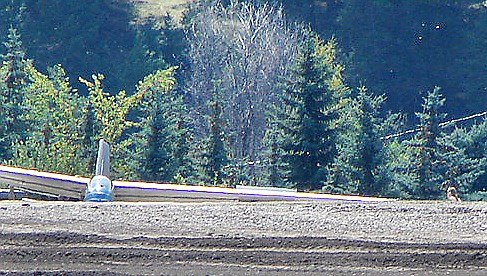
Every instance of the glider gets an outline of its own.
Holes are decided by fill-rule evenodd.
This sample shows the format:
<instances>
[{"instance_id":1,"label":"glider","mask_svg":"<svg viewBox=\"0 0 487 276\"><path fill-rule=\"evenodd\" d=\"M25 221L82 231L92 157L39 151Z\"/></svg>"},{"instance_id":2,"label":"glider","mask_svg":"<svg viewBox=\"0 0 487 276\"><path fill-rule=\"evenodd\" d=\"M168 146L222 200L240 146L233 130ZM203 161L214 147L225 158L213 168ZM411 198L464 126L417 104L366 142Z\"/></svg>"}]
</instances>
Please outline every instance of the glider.
<instances>
[{"instance_id":1,"label":"glider","mask_svg":"<svg viewBox=\"0 0 487 276\"><path fill-rule=\"evenodd\" d=\"M9 184L12 195L15 188L42 194L47 194L60 200L80 200L100 202L115 201L203 201L226 200L263 201L274 200L337 200L371 202L389 201L393 199L369 197L298 192L287 189L240 186L236 188L231 188L185 185L124 181L111 181L110 176L110 168L109 145L104 140L100 140L95 173L92 179L80 177L5 166L0 166L0 183Z\"/></svg>"}]
</instances>

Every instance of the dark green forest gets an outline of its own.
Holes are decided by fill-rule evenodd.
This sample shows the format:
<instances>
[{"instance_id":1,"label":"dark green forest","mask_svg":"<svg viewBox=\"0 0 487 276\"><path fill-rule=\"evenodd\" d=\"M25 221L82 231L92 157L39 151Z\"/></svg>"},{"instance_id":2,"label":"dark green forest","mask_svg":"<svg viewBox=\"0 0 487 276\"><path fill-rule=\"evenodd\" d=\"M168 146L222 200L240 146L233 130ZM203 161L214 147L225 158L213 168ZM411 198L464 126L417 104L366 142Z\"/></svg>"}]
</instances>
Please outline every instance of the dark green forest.
<instances>
[{"instance_id":1,"label":"dark green forest","mask_svg":"<svg viewBox=\"0 0 487 276\"><path fill-rule=\"evenodd\" d=\"M305 191L382 196L410 199L444 199L447 188L455 187L464 200L487 200L487 54L487 5L485 1L389 0L374 1L340 0L317 1L209 0L180 1L185 8L181 17L170 14L140 18L132 1L85 0L81 3L69 0L5 0L0 3L0 120L0 163L76 175L92 175L97 140L103 138L111 144L115 178L219 186L251 185L287 187Z\"/></svg>"}]
</instances>

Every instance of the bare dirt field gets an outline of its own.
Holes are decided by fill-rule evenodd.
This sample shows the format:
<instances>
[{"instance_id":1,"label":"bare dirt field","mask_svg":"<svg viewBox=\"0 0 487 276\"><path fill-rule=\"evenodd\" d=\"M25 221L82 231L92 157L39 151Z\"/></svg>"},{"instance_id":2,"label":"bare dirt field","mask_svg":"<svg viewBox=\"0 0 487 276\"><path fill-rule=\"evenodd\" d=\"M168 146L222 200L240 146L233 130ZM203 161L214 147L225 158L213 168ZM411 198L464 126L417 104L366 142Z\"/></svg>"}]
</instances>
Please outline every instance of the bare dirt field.
<instances>
[{"instance_id":1,"label":"bare dirt field","mask_svg":"<svg viewBox=\"0 0 487 276\"><path fill-rule=\"evenodd\" d=\"M314 202L224 202L189 203L105 203L0 201L0 275L257 275L300 275L304 274L335 275L487 275L487 203L463 202L459 203L398 201L394 202L368 203L330 201Z\"/></svg>"}]
</instances>

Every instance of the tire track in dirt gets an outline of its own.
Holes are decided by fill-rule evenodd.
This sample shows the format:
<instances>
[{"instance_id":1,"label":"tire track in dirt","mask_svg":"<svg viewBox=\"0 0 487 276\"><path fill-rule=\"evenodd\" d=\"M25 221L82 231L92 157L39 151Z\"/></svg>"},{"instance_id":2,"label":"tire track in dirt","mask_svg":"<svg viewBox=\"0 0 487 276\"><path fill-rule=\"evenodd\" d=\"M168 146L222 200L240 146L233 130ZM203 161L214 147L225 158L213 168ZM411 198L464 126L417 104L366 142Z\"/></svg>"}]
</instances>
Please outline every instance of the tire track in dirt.
<instances>
[{"instance_id":1,"label":"tire track in dirt","mask_svg":"<svg viewBox=\"0 0 487 276\"><path fill-rule=\"evenodd\" d=\"M87 268L95 265L109 267L112 271L129 266L137 271L137 267L147 268L169 263L194 263L208 265L217 265L259 268L265 270L284 269L301 272L321 271L332 268L340 269L344 268L351 269L369 268L378 269L394 268L399 269L460 269L487 268L487 246L477 244L420 244L386 243L303 237L242 238L211 237L205 238L175 238L171 237L151 238L140 237L122 240L93 235L79 235L63 232L44 234L1 234L0 239L6 241L0 251L0 262L15 264L33 263L68 264L86 264Z\"/></svg>"}]
</instances>

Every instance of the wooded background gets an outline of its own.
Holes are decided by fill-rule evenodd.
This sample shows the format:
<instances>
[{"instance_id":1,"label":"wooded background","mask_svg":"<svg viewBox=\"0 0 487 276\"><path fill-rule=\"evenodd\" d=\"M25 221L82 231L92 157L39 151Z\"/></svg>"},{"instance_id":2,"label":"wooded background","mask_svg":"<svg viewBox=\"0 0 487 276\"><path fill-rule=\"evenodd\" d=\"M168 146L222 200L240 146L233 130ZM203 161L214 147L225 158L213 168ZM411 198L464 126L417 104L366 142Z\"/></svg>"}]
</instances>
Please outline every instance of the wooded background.
<instances>
[{"instance_id":1,"label":"wooded background","mask_svg":"<svg viewBox=\"0 0 487 276\"><path fill-rule=\"evenodd\" d=\"M455 124L441 124L450 120L484 112L487 106L487 62L484 49L487 43L487 3L478 1L360 1L356 0L316 1L163 1L125 1L87 0L82 3L68 0L8 0L0 3L0 32L3 42L0 86L1 100L0 158L4 163L66 173L91 174L97 138L105 138L112 144L115 174L118 178L229 186L238 184L294 187L303 190L413 198L442 198L447 187L454 186L468 199L485 199L487 186L486 165L487 140L485 115ZM408 129L418 129L411 134L388 136Z\"/></svg>"}]
</instances>

